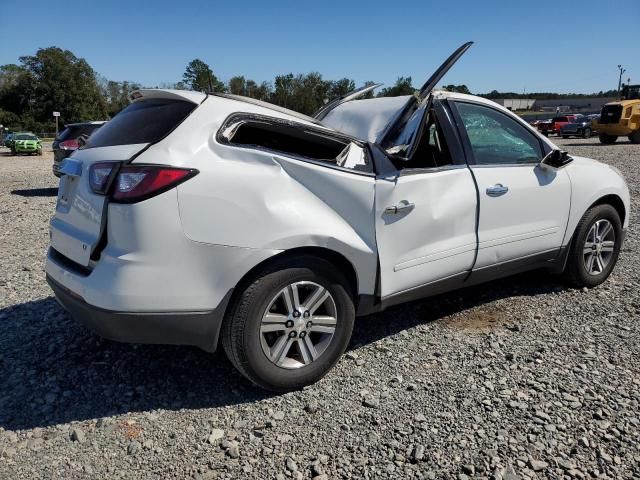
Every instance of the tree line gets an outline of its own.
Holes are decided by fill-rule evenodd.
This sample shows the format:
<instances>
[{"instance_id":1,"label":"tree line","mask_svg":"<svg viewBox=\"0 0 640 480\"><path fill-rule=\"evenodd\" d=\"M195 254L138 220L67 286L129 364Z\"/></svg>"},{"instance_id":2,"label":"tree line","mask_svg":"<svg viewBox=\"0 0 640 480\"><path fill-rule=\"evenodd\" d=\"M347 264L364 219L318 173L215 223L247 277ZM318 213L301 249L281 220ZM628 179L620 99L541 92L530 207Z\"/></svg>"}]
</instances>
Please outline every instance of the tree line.
<instances>
[{"instance_id":1,"label":"tree line","mask_svg":"<svg viewBox=\"0 0 640 480\"><path fill-rule=\"evenodd\" d=\"M80 121L109 119L128 104L130 94L143 86L136 82L108 80L95 72L85 59L76 57L71 51L53 47L39 49L34 55L19 57L19 64L0 65L0 124L13 130L51 131L53 127L52 111L59 111L62 124ZM226 83L219 79L208 64L198 58L187 64L181 80L174 84L164 83L150 88L170 88L232 93L265 101L309 115L314 113L326 103L356 88L355 82L347 77L330 81L317 72L296 75L292 73L277 75L272 82L264 81L258 82L240 75L231 77ZM379 89L377 96L394 96L411 94L415 91L411 77L399 77L393 85ZM445 85L446 90L470 93L466 85ZM508 95L495 91L485 95L489 98L502 98Z\"/></svg>"},{"instance_id":2,"label":"tree line","mask_svg":"<svg viewBox=\"0 0 640 480\"><path fill-rule=\"evenodd\" d=\"M90 120L109 119L128 104L130 93L144 86L136 82L107 80L96 73L85 59L77 57L70 51L54 47L40 49L32 56L19 57L19 64L0 65L0 123L14 130L48 131L52 129L53 122L52 111L59 111L62 124ZM163 83L149 88L169 88L221 92L246 96L265 101L306 114L312 114L327 102L357 88L353 79L326 80L319 72L295 75L291 73L276 76L273 82L263 81L259 83L243 76L234 76L225 83L218 79L209 65L199 59L195 59L187 64L181 81L173 84ZM410 77L400 77L393 86L382 89L378 95L389 96L411 94L414 90Z\"/></svg>"}]
</instances>

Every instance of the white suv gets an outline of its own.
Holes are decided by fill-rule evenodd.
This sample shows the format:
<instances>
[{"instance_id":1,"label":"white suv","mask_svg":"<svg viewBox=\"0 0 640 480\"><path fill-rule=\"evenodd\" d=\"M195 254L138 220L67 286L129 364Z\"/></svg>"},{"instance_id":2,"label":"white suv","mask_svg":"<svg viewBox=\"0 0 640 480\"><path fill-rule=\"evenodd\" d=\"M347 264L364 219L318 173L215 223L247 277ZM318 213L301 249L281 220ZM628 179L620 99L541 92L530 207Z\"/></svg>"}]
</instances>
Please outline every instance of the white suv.
<instances>
[{"instance_id":1,"label":"white suv","mask_svg":"<svg viewBox=\"0 0 640 480\"><path fill-rule=\"evenodd\" d=\"M46 266L47 279L60 303L75 317L101 336L122 341L195 345L213 352L220 340L232 363L252 382L272 390L296 389L318 380L334 365L349 343L355 316L382 310L388 306L540 267L565 274L574 284L589 287L603 283L615 265L629 218L629 192L617 170L589 159L568 156L515 115L484 98L432 90L469 44L456 51L415 96L354 100L364 89L330 104L312 118L268 104L237 96L165 90L134 91L131 104L90 137L88 144L64 161Z\"/></svg>"}]
</instances>

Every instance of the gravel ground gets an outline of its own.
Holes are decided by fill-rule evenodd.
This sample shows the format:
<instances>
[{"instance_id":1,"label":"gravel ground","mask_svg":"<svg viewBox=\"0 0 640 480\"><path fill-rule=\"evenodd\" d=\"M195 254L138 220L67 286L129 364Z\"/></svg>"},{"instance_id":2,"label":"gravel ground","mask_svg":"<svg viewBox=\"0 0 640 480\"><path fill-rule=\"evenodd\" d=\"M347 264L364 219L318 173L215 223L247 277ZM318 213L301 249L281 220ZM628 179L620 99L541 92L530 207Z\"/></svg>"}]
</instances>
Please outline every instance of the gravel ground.
<instances>
[{"instance_id":1,"label":"gravel ground","mask_svg":"<svg viewBox=\"0 0 640 480\"><path fill-rule=\"evenodd\" d=\"M4 148L0 152L0 450L0 478L22 479L33 478L376 478L640 478L640 312L638 214L634 209L626 242L615 272L603 286L589 291L569 289L562 282L543 273L532 273L392 309L358 320L349 352L323 381L302 391L283 395L268 394L254 388L236 374L221 352L211 355L194 348L119 344L97 338L70 319L52 298L44 279L43 260L48 238L47 222L54 208L56 179L50 173L51 153L38 157L11 157ZM626 142L602 147L596 140L559 140L572 153L591 156L616 166L625 174L635 203L640 196L640 147Z\"/></svg>"}]
</instances>

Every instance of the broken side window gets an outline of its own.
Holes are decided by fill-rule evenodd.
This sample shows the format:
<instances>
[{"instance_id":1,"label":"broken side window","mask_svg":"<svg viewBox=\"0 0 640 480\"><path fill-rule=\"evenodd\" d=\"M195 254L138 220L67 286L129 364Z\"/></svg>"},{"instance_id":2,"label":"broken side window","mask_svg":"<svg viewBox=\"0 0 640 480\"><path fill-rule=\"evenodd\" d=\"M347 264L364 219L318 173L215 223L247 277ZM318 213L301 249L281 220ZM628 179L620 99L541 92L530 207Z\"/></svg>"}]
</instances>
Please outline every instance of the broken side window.
<instances>
[{"instance_id":1,"label":"broken side window","mask_svg":"<svg viewBox=\"0 0 640 480\"><path fill-rule=\"evenodd\" d=\"M340 138L309 127L284 120L254 115L250 116L233 117L227 120L221 129L218 138L222 143L238 146L268 150L324 163L347 169L365 172L371 172L372 170L362 148L352 148L355 144L346 138Z\"/></svg>"}]
</instances>

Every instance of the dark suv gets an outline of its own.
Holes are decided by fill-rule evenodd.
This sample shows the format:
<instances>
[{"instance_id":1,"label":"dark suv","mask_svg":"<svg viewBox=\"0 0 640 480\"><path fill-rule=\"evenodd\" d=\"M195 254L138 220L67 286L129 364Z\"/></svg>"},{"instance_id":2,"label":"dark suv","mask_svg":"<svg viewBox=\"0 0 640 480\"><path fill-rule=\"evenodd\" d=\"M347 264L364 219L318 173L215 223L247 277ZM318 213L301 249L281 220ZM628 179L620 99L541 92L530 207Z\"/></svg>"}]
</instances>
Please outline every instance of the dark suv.
<instances>
[{"instance_id":1,"label":"dark suv","mask_svg":"<svg viewBox=\"0 0 640 480\"><path fill-rule=\"evenodd\" d=\"M53 142L52 147L54 154L53 173L59 178L61 175L58 170L62 161L83 144L92 133L103 125L106 121L93 121L89 122L85 122L69 124L65 125L66 128L60 133Z\"/></svg>"}]
</instances>

